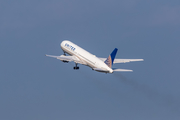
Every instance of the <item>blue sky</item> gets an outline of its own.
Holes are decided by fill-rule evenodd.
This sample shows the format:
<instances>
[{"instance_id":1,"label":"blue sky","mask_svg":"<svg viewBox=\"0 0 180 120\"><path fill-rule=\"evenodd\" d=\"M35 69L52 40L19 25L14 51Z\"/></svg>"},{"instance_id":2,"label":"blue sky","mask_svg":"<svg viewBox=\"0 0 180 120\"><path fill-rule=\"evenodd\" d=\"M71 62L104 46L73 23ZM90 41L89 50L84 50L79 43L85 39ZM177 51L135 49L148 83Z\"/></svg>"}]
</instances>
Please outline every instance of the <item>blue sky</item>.
<instances>
[{"instance_id":1,"label":"blue sky","mask_svg":"<svg viewBox=\"0 0 180 120\"><path fill-rule=\"evenodd\" d=\"M180 88L179 65L180 58L179 54L180 48L180 0L153 0L149 1L137 0L110 0L93 0L89 1L77 0L76 1L70 0L55 0L49 1L45 0L17 1L8 1L2 0L0 3L0 41L1 61L0 66L0 119L5 120L57 120L61 119L66 120L93 120L97 120L101 119L106 120L112 119L117 120L121 119L126 120L162 120L180 120ZM45 54L60 55L63 53L59 45L65 39L71 41L99 57L107 57L116 46L119 50L116 57L121 58L144 58L145 62L138 62L122 64L115 64L114 67L125 69L133 69L134 73L125 73L105 74L96 72L85 66L79 65L81 70L75 71L73 69L74 63L65 64L58 60L46 57Z\"/></svg>"}]
</instances>

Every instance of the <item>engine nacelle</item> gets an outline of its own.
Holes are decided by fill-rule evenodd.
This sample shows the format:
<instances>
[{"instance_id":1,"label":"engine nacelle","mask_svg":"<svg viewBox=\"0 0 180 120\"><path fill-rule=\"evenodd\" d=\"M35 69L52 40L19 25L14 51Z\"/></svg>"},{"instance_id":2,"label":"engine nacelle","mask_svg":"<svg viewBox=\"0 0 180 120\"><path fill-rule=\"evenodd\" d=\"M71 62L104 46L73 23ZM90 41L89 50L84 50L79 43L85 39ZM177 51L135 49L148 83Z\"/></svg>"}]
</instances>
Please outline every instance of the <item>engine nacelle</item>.
<instances>
[{"instance_id":1,"label":"engine nacelle","mask_svg":"<svg viewBox=\"0 0 180 120\"><path fill-rule=\"evenodd\" d=\"M62 60L62 62L67 63L70 61Z\"/></svg>"}]
</instances>

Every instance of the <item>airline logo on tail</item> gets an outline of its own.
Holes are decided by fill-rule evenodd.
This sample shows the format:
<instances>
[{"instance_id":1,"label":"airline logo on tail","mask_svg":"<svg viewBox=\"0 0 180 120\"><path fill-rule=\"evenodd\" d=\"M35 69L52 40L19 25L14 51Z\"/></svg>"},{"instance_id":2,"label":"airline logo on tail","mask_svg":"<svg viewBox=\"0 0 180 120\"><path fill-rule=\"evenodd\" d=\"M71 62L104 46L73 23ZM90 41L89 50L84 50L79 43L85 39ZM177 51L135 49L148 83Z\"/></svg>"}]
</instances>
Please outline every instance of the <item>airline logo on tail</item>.
<instances>
[{"instance_id":1,"label":"airline logo on tail","mask_svg":"<svg viewBox=\"0 0 180 120\"><path fill-rule=\"evenodd\" d=\"M112 60L110 54L109 57L106 59L105 64L109 67L111 68L112 66Z\"/></svg>"},{"instance_id":2,"label":"airline logo on tail","mask_svg":"<svg viewBox=\"0 0 180 120\"><path fill-rule=\"evenodd\" d=\"M104 63L109 67L111 68L113 64L116 54L118 50L116 47L113 51L105 61Z\"/></svg>"}]
</instances>

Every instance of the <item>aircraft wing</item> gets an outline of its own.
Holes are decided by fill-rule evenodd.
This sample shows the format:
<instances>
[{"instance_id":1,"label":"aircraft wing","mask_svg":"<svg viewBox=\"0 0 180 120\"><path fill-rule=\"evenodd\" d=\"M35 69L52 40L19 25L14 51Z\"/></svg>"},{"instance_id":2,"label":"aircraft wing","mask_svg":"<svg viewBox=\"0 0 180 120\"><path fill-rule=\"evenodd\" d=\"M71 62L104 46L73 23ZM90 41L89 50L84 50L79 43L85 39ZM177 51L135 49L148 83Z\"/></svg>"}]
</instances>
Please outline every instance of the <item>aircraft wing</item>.
<instances>
[{"instance_id":1,"label":"aircraft wing","mask_svg":"<svg viewBox=\"0 0 180 120\"><path fill-rule=\"evenodd\" d=\"M67 56L63 55L59 56L50 55L46 55L46 56L55 58L60 60L64 62L69 62L74 61L75 63L86 64L86 63L78 58L79 57L73 56Z\"/></svg>"},{"instance_id":2,"label":"aircraft wing","mask_svg":"<svg viewBox=\"0 0 180 120\"><path fill-rule=\"evenodd\" d=\"M144 61L144 59L114 59L114 63L113 61L114 65L116 63L124 63L131 62L140 61ZM103 61L104 61L108 58L98 58L101 59Z\"/></svg>"}]
</instances>

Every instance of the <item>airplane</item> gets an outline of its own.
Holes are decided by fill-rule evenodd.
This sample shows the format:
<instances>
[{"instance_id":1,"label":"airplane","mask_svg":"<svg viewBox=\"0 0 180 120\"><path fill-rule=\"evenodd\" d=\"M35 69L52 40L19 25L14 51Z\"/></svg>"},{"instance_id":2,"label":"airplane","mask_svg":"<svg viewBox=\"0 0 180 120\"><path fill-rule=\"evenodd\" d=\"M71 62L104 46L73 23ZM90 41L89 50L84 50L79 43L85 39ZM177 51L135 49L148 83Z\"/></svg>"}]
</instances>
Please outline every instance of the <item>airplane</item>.
<instances>
[{"instance_id":1,"label":"airplane","mask_svg":"<svg viewBox=\"0 0 180 120\"><path fill-rule=\"evenodd\" d=\"M132 72L133 70L124 69L120 69L112 68L112 65L116 63L124 63L138 61L145 61L142 59L115 59L116 55L116 54L118 50L116 47L112 52L108 57L109 58L104 58L96 57L96 56L92 54L75 44L70 41L66 40L63 40L60 45L62 50L63 50L64 54L59 56L49 55L46 54L46 56L55 58L61 60L63 62L67 63L73 61L75 62L75 65L74 69L77 70L80 68L76 65L80 64L88 66L94 70L99 72L108 73L112 73L116 71L123 72ZM70 55L68 57L66 54L66 53Z\"/></svg>"}]
</instances>

